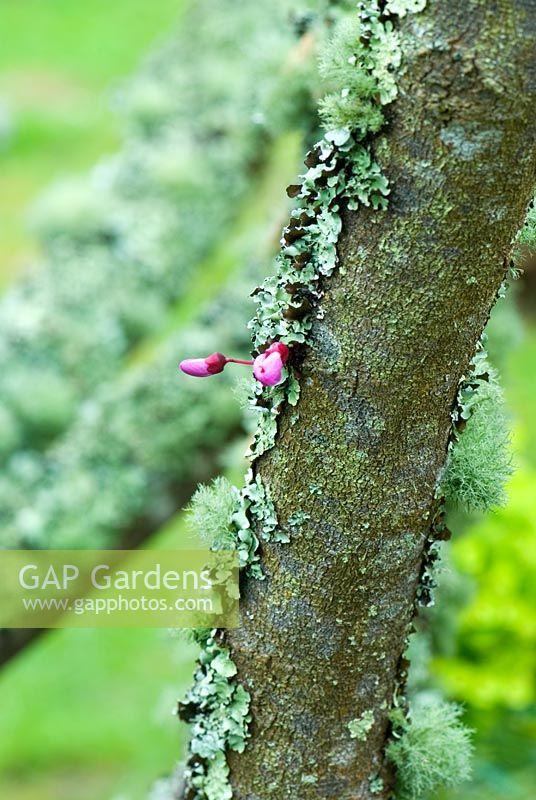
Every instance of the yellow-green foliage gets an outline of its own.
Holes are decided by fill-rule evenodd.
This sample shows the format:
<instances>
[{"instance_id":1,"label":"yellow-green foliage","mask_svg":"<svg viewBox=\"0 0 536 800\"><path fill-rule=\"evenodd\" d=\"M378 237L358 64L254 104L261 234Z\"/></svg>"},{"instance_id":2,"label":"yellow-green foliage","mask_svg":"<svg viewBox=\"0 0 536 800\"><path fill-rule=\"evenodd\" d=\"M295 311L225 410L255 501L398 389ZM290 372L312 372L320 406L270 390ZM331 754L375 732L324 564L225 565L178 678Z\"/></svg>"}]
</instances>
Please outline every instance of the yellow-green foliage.
<instances>
[{"instance_id":1,"label":"yellow-green foliage","mask_svg":"<svg viewBox=\"0 0 536 800\"><path fill-rule=\"evenodd\" d=\"M496 374L483 355L479 355L475 372L461 390L459 400L454 438L440 485L440 492L447 499L471 511L487 511L506 502L505 483L513 472L510 448L510 434L504 404L503 394ZM462 431L460 423L465 426Z\"/></svg>"},{"instance_id":2,"label":"yellow-green foliage","mask_svg":"<svg viewBox=\"0 0 536 800\"><path fill-rule=\"evenodd\" d=\"M389 744L386 751L388 759L396 766L397 781L396 794L397 800L429 800L439 788L457 786L470 777L471 769L472 745L470 739L471 731L459 721L463 710L455 704L445 702L431 695L418 698L412 706L409 720L405 721L399 737Z\"/></svg>"},{"instance_id":3,"label":"yellow-green foliage","mask_svg":"<svg viewBox=\"0 0 536 800\"><path fill-rule=\"evenodd\" d=\"M500 707L521 709L533 706L536 701L536 624L533 617L536 604L536 520L534 512L534 487L536 483L536 471L525 466L515 473L509 485L509 501L506 507L470 526L462 537L455 538L452 544L452 555L455 566L475 581L476 589L469 603L459 612L455 648L436 656L432 663L433 672L447 693L452 694L474 707L485 709Z\"/></svg>"}]
</instances>

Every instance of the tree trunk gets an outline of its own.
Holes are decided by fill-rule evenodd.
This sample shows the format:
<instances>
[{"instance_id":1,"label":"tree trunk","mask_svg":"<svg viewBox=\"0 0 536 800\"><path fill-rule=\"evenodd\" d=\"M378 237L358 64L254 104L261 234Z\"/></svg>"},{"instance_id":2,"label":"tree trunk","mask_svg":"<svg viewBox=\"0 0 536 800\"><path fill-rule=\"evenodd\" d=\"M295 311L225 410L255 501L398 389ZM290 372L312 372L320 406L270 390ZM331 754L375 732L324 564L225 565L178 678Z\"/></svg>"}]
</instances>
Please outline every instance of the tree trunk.
<instances>
[{"instance_id":1,"label":"tree trunk","mask_svg":"<svg viewBox=\"0 0 536 800\"><path fill-rule=\"evenodd\" d=\"M390 107L387 134L377 141L376 155L393 188L387 212L346 212L339 250L341 268L325 283L324 318L316 323L303 365L298 413L292 408L281 414L277 444L256 465L276 504L280 526L291 534L291 543L263 545L265 581L245 580L241 628L226 634L240 678L252 696L253 733L243 754L228 754L235 800L304 800L323 798L380 800L388 796L393 777L383 759L388 721L434 513L436 480L443 466L458 383L468 367L509 262L510 243L521 222L534 187L536 167L536 0L430 0L425 12L404 18L401 28L405 68L399 82L399 99ZM347 724L369 710L375 719L365 741L350 736Z\"/></svg>"}]
</instances>

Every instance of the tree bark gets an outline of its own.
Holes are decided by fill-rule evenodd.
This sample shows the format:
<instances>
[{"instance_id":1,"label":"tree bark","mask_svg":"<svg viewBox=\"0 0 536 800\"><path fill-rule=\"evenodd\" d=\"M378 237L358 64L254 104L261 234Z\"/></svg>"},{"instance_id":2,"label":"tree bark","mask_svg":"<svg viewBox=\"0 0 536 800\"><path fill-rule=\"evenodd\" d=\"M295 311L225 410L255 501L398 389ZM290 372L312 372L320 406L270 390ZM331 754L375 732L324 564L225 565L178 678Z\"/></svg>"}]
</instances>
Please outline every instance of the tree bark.
<instances>
[{"instance_id":1,"label":"tree bark","mask_svg":"<svg viewBox=\"0 0 536 800\"><path fill-rule=\"evenodd\" d=\"M240 628L226 634L242 682L252 695L253 733L244 753L228 755L235 800L305 800L323 798L381 800L389 795L393 777L383 758L388 720L412 615L433 511L436 482L444 462L457 386L467 370L508 265L511 240L520 226L536 179L536 0L431 0L423 13L406 17L401 24L404 60L397 101L390 107L387 133L377 142L376 155L393 187L387 212L346 212L339 246L340 268L325 284L324 319L316 321L303 365L299 406L281 414L277 444L256 466L275 503L281 527L289 531L292 543L264 545L262 556L266 581L245 580ZM347 723L372 710L375 721L365 741L350 737Z\"/></svg>"}]
</instances>

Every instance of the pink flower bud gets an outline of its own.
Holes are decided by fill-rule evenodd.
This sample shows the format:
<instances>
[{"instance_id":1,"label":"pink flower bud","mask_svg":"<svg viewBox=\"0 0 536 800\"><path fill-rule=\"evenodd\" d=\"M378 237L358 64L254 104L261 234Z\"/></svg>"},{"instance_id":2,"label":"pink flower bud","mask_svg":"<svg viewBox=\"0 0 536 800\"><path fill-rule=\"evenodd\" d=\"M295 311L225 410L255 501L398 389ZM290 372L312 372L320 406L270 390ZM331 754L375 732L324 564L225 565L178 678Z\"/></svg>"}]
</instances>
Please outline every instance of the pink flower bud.
<instances>
[{"instance_id":1,"label":"pink flower bud","mask_svg":"<svg viewBox=\"0 0 536 800\"><path fill-rule=\"evenodd\" d=\"M197 377L205 377L222 372L227 361L224 355L218 352L216 352L205 358L189 359L181 361L179 367L186 374Z\"/></svg>"},{"instance_id":2,"label":"pink flower bud","mask_svg":"<svg viewBox=\"0 0 536 800\"><path fill-rule=\"evenodd\" d=\"M271 386L276 385L281 382L283 366L285 366L289 353L289 349L284 343L276 342L269 347L266 351L258 356L253 363L253 372L256 379L262 384L266 386Z\"/></svg>"}]
</instances>

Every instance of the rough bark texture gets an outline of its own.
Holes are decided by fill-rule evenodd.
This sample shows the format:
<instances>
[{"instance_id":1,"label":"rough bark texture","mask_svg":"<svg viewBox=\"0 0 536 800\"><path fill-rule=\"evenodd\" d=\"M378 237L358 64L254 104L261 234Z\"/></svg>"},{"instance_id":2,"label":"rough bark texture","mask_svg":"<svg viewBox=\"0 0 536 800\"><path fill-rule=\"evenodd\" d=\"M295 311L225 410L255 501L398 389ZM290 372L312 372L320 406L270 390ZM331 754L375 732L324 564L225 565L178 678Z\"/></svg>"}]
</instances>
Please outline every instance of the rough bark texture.
<instances>
[{"instance_id":1,"label":"rough bark texture","mask_svg":"<svg viewBox=\"0 0 536 800\"><path fill-rule=\"evenodd\" d=\"M398 667L413 612L425 541L429 533L436 481L445 460L451 408L506 270L511 240L521 223L536 180L536 0L431 0L425 13L405 18L401 26L405 66L399 98L390 110L388 131L378 143L377 155L393 187L387 212L347 213L340 245L341 268L325 287L325 319L316 323L303 368L298 421L293 408L282 414L276 447L259 462L259 472L271 491L282 527L291 531L291 544L264 546L265 581L245 580L241 629L227 633L240 678L252 694L253 733L244 753L229 756L235 800L311 800L321 798L380 800L388 796L393 777L382 758ZM375 721L365 741L349 738L348 723L370 709ZM289 516L303 511L301 523L289 526ZM378 774L385 788L370 783Z\"/></svg>"}]
</instances>

